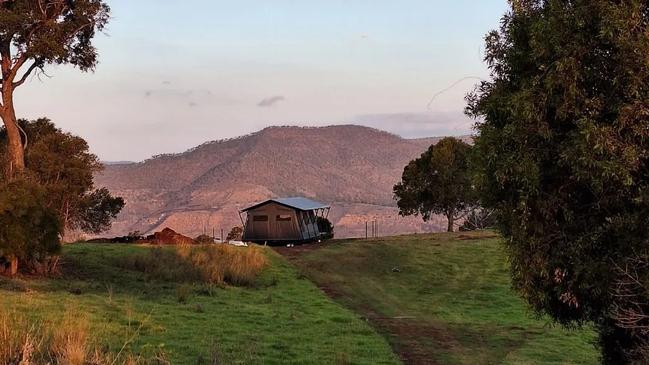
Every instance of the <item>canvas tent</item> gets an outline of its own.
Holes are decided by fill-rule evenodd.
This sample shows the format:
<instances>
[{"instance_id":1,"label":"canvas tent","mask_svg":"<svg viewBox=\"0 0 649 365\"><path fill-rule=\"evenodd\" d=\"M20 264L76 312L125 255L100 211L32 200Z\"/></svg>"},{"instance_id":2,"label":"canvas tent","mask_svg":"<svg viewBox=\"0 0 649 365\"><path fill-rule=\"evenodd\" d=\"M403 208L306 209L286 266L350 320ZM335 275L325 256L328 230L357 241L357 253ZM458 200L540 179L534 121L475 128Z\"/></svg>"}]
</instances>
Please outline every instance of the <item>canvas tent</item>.
<instances>
[{"instance_id":1,"label":"canvas tent","mask_svg":"<svg viewBox=\"0 0 649 365\"><path fill-rule=\"evenodd\" d=\"M240 215L243 225L243 240L248 242L263 243L274 243L305 242L317 240L322 236L318 228L318 217L327 218L330 210L330 206L305 198L295 197L291 198L271 199L254 205L240 211Z\"/></svg>"}]
</instances>

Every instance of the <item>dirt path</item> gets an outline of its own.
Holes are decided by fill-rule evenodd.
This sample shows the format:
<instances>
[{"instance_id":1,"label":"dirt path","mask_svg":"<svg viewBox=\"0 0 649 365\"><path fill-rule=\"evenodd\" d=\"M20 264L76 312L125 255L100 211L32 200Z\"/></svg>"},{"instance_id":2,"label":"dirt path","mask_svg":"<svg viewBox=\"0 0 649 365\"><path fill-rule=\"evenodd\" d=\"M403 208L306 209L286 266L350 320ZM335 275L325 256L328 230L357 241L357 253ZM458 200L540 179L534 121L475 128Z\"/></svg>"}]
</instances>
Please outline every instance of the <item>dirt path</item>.
<instances>
[{"instance_id":1,"label":"dirt path","mask_svg":"<svg viewBox=\"0 0 649 365\"><path fill-rule=\"evenodd\" d=\"M395 352L405 364L420 365L436 365L441 364L434 360L434 356L429 347L422 344L422 340L433 341L443 348L457 346L457 340L447 331L443 328L421 322L414 318L386 318L381 316L371 307L367 306L362 308L354 307L350 309L358 313L365 319L380 333L385 336ZM274 247L275 251L294 263L301 256L324 247L324 244L311 244L293 247ZM314 283L329 297L335 300L342 298L344 294L333 286Z\"/></svg>"}]
</instances>

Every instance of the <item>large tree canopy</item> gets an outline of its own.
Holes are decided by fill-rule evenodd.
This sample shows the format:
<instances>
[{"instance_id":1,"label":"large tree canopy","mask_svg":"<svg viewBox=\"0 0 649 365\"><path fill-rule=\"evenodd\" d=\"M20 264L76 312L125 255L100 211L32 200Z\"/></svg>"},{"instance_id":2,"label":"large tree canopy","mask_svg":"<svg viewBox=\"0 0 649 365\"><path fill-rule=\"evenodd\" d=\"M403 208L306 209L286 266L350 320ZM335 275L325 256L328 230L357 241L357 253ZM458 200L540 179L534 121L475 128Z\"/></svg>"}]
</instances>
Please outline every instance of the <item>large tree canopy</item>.
<instances>
[{"instance_id":1,"label":"large tree canopy","mask_svg":"<svg viewBox=\"0 0 649 365\"><path fill-rule=\"evenodd\" d=\"M112 221L125 205L123 199L118 197L112 197L106 188L94 190L93 174L99 172L103 167L96 155L90 153L88 145L84 139L62 131L47 119L39 119L34 121L20 120L19 124L29 137L27 142L26 159L26 165L29 172L42 186L47 191L46 200L47 206L56 211L65 229L81 230L90 233L99 233L109 228ZM8 158L4 142L7 138L6 129L0 129L0 158Z\"/></svg>"},{"instance_id":2,"label":"large tree canopy","mask_svg":"<svg viewBox=\"0 0 649 365\"><path fill-rule=\"evenodd\" d=\"M511 0L512 10L503 19L501 29L487 35L486 59L492 72L492 81L482 83L470 98L469 112L480 118L476 146L482 167L483 203L497 210L510 259L514 286L537 311L548 314L565 325L593 322L599 329L605 363L620 364L646 360L649 355L649 284L649 172L647 162L649 154L649 2L637 0L621 1L599 0Z\"/></svg>"},{"instance_id":3,"label":"large tree canopy","mask_svg":"<svg viewBox=\"0 0 649 365\"><path fill-rule=\"evenodd\" d=\"M0 5L0 82L2 98L0 102L0 116L7 131L9 157L6 172L11 177L24 171L24 151L21 142L20 129L17 122L13 98L15 89L23 84L36 70L42 70L47 64L70 64L84 71L92 70L97 62L97 52L91 42L96 32L103 29L109 18L110 8L101 0L1 0Z\"/></svg>"},{"instance_id":4,"label":"large tree canopy","mask_svg":"<svg viewBox=\"0 0 649 365\"><path fill-rule=\"evenodd\" d=\"M471 147L459 139L449 137L443 139L431 147L418 158L412 161L405 167L401 182L394 186L394 193L401 215L421 215L425 221L429 220L432 214L443 214L448 218L448 232L454 231L454 222L475 200L469 166L469 155Z\"/></svg>"}]
</instances>

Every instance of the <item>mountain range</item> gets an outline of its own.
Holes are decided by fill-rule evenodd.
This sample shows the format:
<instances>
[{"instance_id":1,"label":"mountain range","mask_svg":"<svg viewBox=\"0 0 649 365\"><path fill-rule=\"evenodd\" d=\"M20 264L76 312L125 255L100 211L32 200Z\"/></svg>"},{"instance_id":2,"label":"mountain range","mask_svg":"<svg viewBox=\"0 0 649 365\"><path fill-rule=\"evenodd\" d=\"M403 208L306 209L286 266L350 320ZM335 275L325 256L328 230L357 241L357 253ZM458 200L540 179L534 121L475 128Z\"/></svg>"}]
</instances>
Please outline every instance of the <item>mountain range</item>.
<instances>
[{"instance_id":1,"label":"mountain range","mask_svg":"<svg viewBox=\"0 0 649 365\"><path fill-rule=\"evenodd\" d=\"M419 217L399 217L391 189L400 179L404 166L422 153L440 138L406 139L380 130L352 125L322 127L271 127L239 138L208 142L180 154L160 155L139 163L107 163L104 170L94 177L97 187L106 187L115 195L122 196L127 204L107 235L121 235L135 231L150 233L167 227L187 235L194 236L204 233L220 235L221 228L225 234L233 227L241 224L239 210L260 201L276 197L304 196L333 206L329 217L334 225L337 237L360 237L365 235L366 222L376 221L379 235L440 231L444 226L444 218L436 217L426 224Z\"/></svg>"}]
</instances>

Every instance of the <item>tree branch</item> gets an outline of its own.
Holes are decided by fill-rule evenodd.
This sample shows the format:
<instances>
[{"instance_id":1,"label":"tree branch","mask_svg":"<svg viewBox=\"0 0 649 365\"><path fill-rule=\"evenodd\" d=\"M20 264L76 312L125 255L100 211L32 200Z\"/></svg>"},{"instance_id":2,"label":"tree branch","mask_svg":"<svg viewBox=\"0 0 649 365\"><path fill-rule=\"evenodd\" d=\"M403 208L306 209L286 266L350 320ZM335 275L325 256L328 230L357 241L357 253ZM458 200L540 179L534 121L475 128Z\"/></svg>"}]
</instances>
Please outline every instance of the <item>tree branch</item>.
<instances>
[{"instance_id":1,"label":"tree branch","mask_svg":"<svg viewBox=\"0 0 649 365\"><path fill-rule=\"evenodd\" d=\"M3 81L7 83L11 83L13 86L13 81L15 78L17 74L19 69L27 62L28 58L25 54L22 54L21 56L16 59L15 63L11 68L10 66L9 71L7 76Z\"/></svg>"},{"instance_id":2,"label":"tree branch","mask_svg":"<svg viewBox=\"0 0 649 365\"><path fill-rule=\"evenodd\" d=\"M42 0L38 0L39 10L40 8L41 14L45 16L46 14L45 8L43 6Z\"/></svg>"},{"instance_id":3,"label":"tree branch","mask_svg":"<svg viewBox=\"0 0 649 365\"><path fill-rule=\"evenodd\" d=\"M13 83L13 88L20 86L26 81L29 76L36 68L40 67L40 62L36 59L25 72L19 81Z\"/></svg>"}]
</instances>

